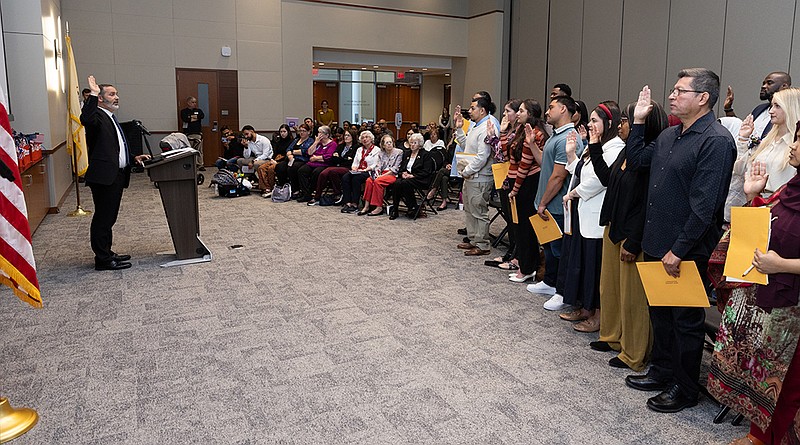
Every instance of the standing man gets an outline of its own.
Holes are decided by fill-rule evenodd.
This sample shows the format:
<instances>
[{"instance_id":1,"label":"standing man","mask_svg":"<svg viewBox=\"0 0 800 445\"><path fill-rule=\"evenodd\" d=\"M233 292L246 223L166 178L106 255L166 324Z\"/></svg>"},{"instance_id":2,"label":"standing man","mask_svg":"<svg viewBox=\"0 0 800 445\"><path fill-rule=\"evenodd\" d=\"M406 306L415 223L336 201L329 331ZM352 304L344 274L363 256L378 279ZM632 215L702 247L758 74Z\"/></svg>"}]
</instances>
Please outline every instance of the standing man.
<instances>
[{"instance_id":1,"label":"standing man","mask_svg":"<svg viewBox=\"0 0 800 445\"><path fill-rule=\"evenodd\" d=\"M335 119L335 115L333 111L329 108L329 104L327 100L322 100L321 105L321 109L317 113L317 122L318 126L326 126L330 127Z\"/></svg>"},{"instance_id":2,"label":"standing man","mask_svg":"<svg viewBox=\"0 0 800 445\"><path fill-rule=\"evenodd\" d=\"M534 202L539 216L546 220L545 210L549 210L559 227L564 228L563 198L567 191L569 184L569 173L566 168L567 161L566 146L567 136L576 130L572 118L577 108L576 102L570 96L556 96L549 104L546 113L546 122L554 127L553 135L546 141L541 157L541 169L537 192ZM562 240L558 239L543 245L545 256L545 274L541 282L527 285L527 290L534 294L553 295L544 305L545 309L552 310L560 310L566 308L563 302L563 296L555 292L561 253ZM576 153L582 153L582 142L579 136Z\"/></svg>"},{"instance_id":3,"label":"standing man","mask_svg":"<svg viewBox=\"0 0 800 445\"><path fill-rule=\"evenodd\" d=\"M771 120L768 111L770 109L772 97L775 92L791 87L791 77L787 72L777 71L767 75L762 83L759 95L760 100L767 102L755 107L751 113L754 119L754 128L752 135L762 138L768 133L771 128ZM733 109L734 95L732 87L728 86L725 100L723 106L726 116L733 117L737 117Z\"/></svg>"},{"instance_id":4,"label":"standing man","mask_svg":"<svg viewBox=\"0 0 800 445\"><path fill-rule=\"evenodd\" d=\"M112 229L117 219L124 187L128 187L130 178L131 164L149 159L149 155L141 155L131 158L124 134L114 113L119 107L119 97L115 86L104 84L98 85L94 77L90 75L88 81L90 92L81 112L80 120L86 131L89 158L85 181L92 193L95 210L90 229L91 247L95 255L95 270L119 270L131 267L130 255L119 255L112 251Z\"/></svg>"},{"instance_id":5,"label":"standing man","mask_svg":"<svg viewBox=\"0 0 800 445\"><path fill-rule=\"evenodd\" d=\"M563 96L571 97L572 93L571 88L567 84L559 83L555 84L551 90L550 96L550 100Z\"/></svg>"},{"instance_id":6,"label":"standing man","mask_svg":"<svg viewBox=\"0 0 800 445\"><path fill-rule=\"evenodd\" d=\"M465 255L469 256L488 255L490 251L488 205L491 192L494 188L492 169L491 146L485 142L487 131L487 123L495 105L482 96L472 100L469 112L470 118L475 124L466 136L462 127L463 121L460 106L456 107L455 123L457 128L456 139L460 146L464 147L464 153L476 155L468 162L460 161L456 165L464 181L462 190L467 231L468 242L461 242L457 247L465 250Z\"/></svg>"},{"instance_id":7,"label":"standing man","mask_svg":"<svg viewBox=\"0 0 800 445\"><path fill-rule=\"evenodd\" d=\"M650 145L644 146L645 119L652 109L650 89L646 85L641 92L634 111L634 119L627 142L626 168L636 170L641 168L649 169L648 199L642 246L645 261L660 261L669 276L679 277L681 261L694 261L708 290L707 266L710 255L720 239L724 205L737 151L732 136L716 119L711 110L719 97L719 78L713 71L703 68L682 69L669 96L671 114L680 119L681 125L667 128ZM672 413L697 404L700 387L698 383L703 348L705 312L703 308L677 307L650 307L650 315L654 336L651 366L647 374L626 376L626 385L644 391L662 391L656 396L647 400L647 406L654 411Z\"/></svg>"},{"instance_id":8,"label":"standing man","mask_svg":"<svg viewBox=\"0 0 800 445\"><path fill-rule=\"evenodd\" d=\"M205 171L203 163L202 119L205 117L203 111L197 107L198 102L196 98L191 96L186 99L187 107L181 110L180 114L182 122L182 131L191 142L197 141L198 143L196 148L200 154L197 158L197 166L199 171Z\"/></svg>"}]
</instances>

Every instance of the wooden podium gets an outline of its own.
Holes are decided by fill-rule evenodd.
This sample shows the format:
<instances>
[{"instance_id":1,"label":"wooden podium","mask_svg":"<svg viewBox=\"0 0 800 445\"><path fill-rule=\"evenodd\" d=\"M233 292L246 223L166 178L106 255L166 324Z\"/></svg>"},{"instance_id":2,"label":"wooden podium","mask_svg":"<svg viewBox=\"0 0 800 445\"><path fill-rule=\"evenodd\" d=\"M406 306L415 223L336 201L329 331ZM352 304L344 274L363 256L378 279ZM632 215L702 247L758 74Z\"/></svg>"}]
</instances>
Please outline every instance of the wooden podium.
<instances>
[{"instance_id":1,"label":"wooden podium","mask_svg":"<svg viewBox=\"0 0 800 445\"><path fill-rule=\"evenodd\" d=\"M196 164L195 157L200 154L192 148L174 152L166 152L163 158L144 164L151 181L157 182L169 227L177 259L160 266L165 267L212 261L212 254L200 239L198 194L196 178Z\"/></svg>"}]
</instances>

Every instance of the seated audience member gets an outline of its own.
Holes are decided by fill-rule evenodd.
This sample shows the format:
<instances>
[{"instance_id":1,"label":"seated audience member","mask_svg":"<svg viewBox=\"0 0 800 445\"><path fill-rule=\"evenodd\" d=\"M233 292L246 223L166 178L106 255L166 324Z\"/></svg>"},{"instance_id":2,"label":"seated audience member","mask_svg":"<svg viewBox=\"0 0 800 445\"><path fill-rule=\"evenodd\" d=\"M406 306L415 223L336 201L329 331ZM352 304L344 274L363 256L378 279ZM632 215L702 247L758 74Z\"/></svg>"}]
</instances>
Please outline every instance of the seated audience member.
<instances>
[{"instance_id":1,"label":"seated audience member","mask_svg":"<svg viewBox=\"0 0 800 445\"><path fill-rule=\"evenodd\" d=\"M369 176L369 171L373 170L376 163L379 150L374 144L374 136L372 132L365 130L361 132L359 139L362 146L357 151L349 172L342 176L342 189L343 193L342 200L344 204L341 213L352 213L358 211L358 201L361 194L361 188Z\"/></svg>"},{"instance_id":2,"label":"seated audience member","mask_svg":"<svg viewBox=\"0 0 800 445\"><path fill-rule=\"evenodd\" d=\"M337 145L338 146L342 141L342 139L344 135L345 130L339 127L331 127L332 132L333 134L333 138L332 138Z\"/></svg>"},{"instance_id":3,"label":"seated audience member","mask_svg":"<svg viewBox=\"0 0 800 445\"><path fill-rule=\"evenodd\" d=\"M451 178L452 165L455 155L457 144L454 133L447 148L444 152L444 165L436 172L432 183L432 187L427 196L427 199L432 200L438 195L441 197L441 203L437 210L440 211L447 209L449 190L449 182Z\"/></svg>"},{"instance_id":4,"label":"seated audience member","mask_svg":"<svg viewBox=\"0 0 800 445\"><path fill-rule=\"evenodd\" d=\"M588 149L584 149L582 154L576 153L578 136L573 133L567 137L566 151L568 160L567 169L572 174L567 194L562 198L565 204L572 203L569 207L572 221L570 234L565 234L562 248L557 285L556 304L563 304L575 309L562 315L561 319L579 322L572 327L576 331L590 333L600 330L600 282L603 228L599 222L600 211L605 197L606 188L595 173ZM618 135L618 129L620 121L620 110L614 101L600 103L591 113L588 126L589 130L589 143L601 146L603 160L606 165L613 162L626 145ZM546 302L545 309L550 309ZM564 298L558 299L559 294Z\"/></svg>"},{"instance_id":5,"label":"seated audience member","mask_svg":"<svg viewBox=\"0 0 800 445\"><path fill-rule=\"evenodd\" d=\"M428 127L429 131L428 132L429 138L425 142L423 147L426 152L429 152L435 148L446 149L445 144L440 138L441 132L435 124L436 123L431 122Z\"/></svg>"},{"instance_id":6,"label":"seated audience member","mask_svg":"<svg viewBox=\"0 0 800 445\"><path fill-rule=\"evenodd\" d=\"M238 170L237 160L243 156L245 146L244 135L237 135L226 126L221 129L223 149L223 157L218 158L214 165L219 169L226 169L235 172L239 171Z\"/></svg>"},{"instance_id":7,"label":"seated audience member","mask_svg":"<svg viewBox=\"0 0 800 445\"><path fill-rule=\"evenodd\" d=\"M419 123L417 122L411 122L410 126L410 130L414 132L415 133L420 133Z\"/></svg>"},{"instance_id":8,"label":"seated audience member","mask_svg":"<svg viewBox=\"0 0 800 445\"><path fill-rule=\"evenodd\" d=\"M341 128L345 131L349 130L351 125L352 124L348 121L346 120L342 122L342 124Z\"/></svg>"},{"instance_id":9,"label":"seated audience member","mask_svg":"<svg viewBox=\"0 0 800 445\"><path fill-rule=\"evenodd\" d=\"M260 187L264 190L262 197L266 198L270 198L275 184L275 169L278 163L286 159L286 151L292 143L293 139L290 127L286 124L282 124L279 129L273 137L272 143L273 149L273 158L271 162L264 163L259 166L256 171Z\"/></svg>"},{"instance_id":10,"label":"seated audience member","mask_svg":"<svg viewBox=\"0 0 800 445\"><path fill-rule=\"evenodd\" d=\"M730 442L735 445L800 443L800 417L797 412L800 405L800 308L797 303L800 292L800 238L796 235L800 216L800 178L796 175L765 200L761 197L767 188L768 178L766 164L762 161L755 161L745 182L744 189L752 207L769 205L772 217L768 249L766 253L755 249L752 264L757 271L768 275L768 284L736 287L727 301L717 336L708 375L707 388L713 398L746 417L750 422L750 430L746 437ZM800 121L796 123L788 157L790 165L797 170L800 166Z\"/></svg>"},{"instance_id":11,"label":"seated audience member","mask_svg":"<svg viewBox=\"0 0 800 445\"><path fill-rule=\"evenodd\" d=\"M332 157L336 150L337 146L336 142L331 139L331 132L330 127L324 125L319 127L318 134L314 142L308 149L309 159L297 172L302 194L297 202L307 202L312 200L312 186L316 185L319 175L327 168L333 164Z\"/></svg>"},{"instance_id":12,"label":"seated audience member","mask_svg":"<svg viewBox=\"0 0 800 445\"><path fill-rule=\"evenodd\" d=\"M413 133L409 138L409 151L404 153L400 166L398 177L392 188L393 204L389 219L394 221L398 216L398 206L402 198L407 208L406 216L413 218L417 211L417 202L415 194L415 189L428 189L433 173L433 161L428 153L421 149L424 139L420 133Z\"/></svg>"},{"instance_id":13,"label":"seated audience member","mask_svg":"<svg viewBox=\"0 0 800 445\"><path fill-rule=\"evenodd\" d=\"M342 177L349 172L355 158L358 147L354 127L350 127L352 128L344 133L343 142L339 144L338 148L331 158L332 162L331 166L323 170L319 175L316 184L316 189L313 198L307 205L316 205L319 201L326 186L330 185L334 195L339 197L337 204L341 204L342 186L341 188Z\"/></svg>"},{"instance_id":14,"label":"seated audience member","mask_svg":"<svg viewBox=\"0 0 800 445\"><path fill-rule=\"evenodd\" d=\"M407 151L411 150L409 142L411 136L418 133L418 131L414 131L413 129L409 129L406 134L406 139L400 140L397 145L405 151Z\"/></svg>"},{"instance_id":15,"label":"seated audience member","mask_svg":"<svg viewBox=\"0 0 800 445\"><path fill-rule=\"evenodd\" d=\"M367 169L368 175L365 184L365 188L363 196L364 206L362 210L358 212L358 215L378 216L383 214L383 203L385 188L395 182L403 155L403 151L395 147L394 143L394 139L391 134L384 134L381 139L380 149L377 153L376 163Z\"/></svg>"},{"instance_id":16,"label":"seated audience member","mask_svg":"<svg viewBox=\"0 0 800 445\"><path fill-rule=\"evenodd\" d=\"M309 137L315 138L317 134L317 128L318 128L314 121L314 120L307 116L304 120L304 124L309 128L309 133L310 131Z\"/></svg>"},{"instance_id":17,"label":"seated audience member","mask_svg":"<svg viewBox=\"0 0 800 445\"><path fill-rule=\"evenodd\" d=\"M269 139L264 136L257 134L252 126L248 125L241 128L247 142L244 151L243 156L237 160L237 164L240 168L246 165L255 171L262 164L272 162L273 149Z\"/></svg>"},{"instance_id":18,"label":"seated audience member","mask_svg":"<svg viewBox=\"0 0 800 445\"><path fill-rule=\"evenodd\" d=\"M305 164L308 158L308 148L313 144L314 140L310 136L311 131L307 124L303 123L298 128L298 136L287 149L285 159L277 164L275 168L276 180L278 185L282 185L290 181L292 189L299 191L300 187L296 177L296 171Z\"/></svg>"},{"instance_id":19,"label":"seated audience member","mask_svg":"<svg viewBox=\"0 0 800 445\"><path fill-rule=\"evenodd\" d=\"M649 181L649 169L630 170L626 168L626 147L617 157L613 164L605 161L602 146L590 144L589 151L596 175L607 189L600 215L600 224L605 226L603 241L600 282L600 323L599 340L588 343L591 349L603 352L614 350L619 353L608 362L611 367L628 367L636 371L642 371L646 367L653 341L653 336L649 314L649 307L635 263L643 261L642 242L647 202L647 189ZM653 109L644 121L644 141L647 146L668 126L667 114L658 103L651 101ZM621 139L627 142L630 129L629 120L633 119L636 102L632 102L622 111L618 134Z\"/></svg>"}]
</instances>

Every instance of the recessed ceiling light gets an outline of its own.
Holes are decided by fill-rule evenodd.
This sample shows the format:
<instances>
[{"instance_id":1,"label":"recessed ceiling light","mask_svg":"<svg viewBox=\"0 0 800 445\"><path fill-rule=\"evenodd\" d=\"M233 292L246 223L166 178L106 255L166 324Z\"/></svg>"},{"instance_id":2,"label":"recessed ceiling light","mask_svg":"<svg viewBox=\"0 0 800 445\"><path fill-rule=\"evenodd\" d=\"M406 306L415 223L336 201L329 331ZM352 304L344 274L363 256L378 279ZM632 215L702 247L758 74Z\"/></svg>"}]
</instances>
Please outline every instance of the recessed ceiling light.
<instances>
[{"instance_id":1,"label":"recessed ceiling light","mask_svg":"<svg viewBox=\"0 0 800 445\"><path fill-rule=\"evenodd\" d=\"M326 64L324 62L320 62L318 63L320 66L324 66Z\"/></svg>"},{"instance_id":2,"label":"recessed ceiling light","mask_svg":"<svg viewBox=\"0 0 800 445\"><path fill-rule=\"evenodd\" d=\"M446 74L444 75L449 77L450 75L450 73L444 73Z\"/></svg>"},{"instance_id":3,"label":"recessed ceiling light","mask_svg":"<svg viewBox=\"0 0 800 445\"><path fill-rule=\"evenodd\" d=\"M367 68L366 67L362 67L361 70L366 70Z\"/></svg>"},{"instance_id":4,"label":"recessed ceiling light","mask_svg":"<svg viewBox=\"0 0 800 445\"><path fill-rule=\"evenodd\" d=\"M422 71L426 71L429 69L425 68L422 68Z\"/></svg>"},{"instance_id":5,"label":"recessed ceiling light","mask_svg":"<svg viewBox=\"0 0 800 445\"><path fill-rule=\"evenodd\" d=\"M414 69L410 69L409 72L414 72L415 70Z\"/></svg>"},{"instance_id":6,"label":"recessed ceiling light","mask_svg":"<svg viewBox=\"0 0 800 445\"><path fill-rule=\"evenodd\" d=\"M379 68L379 65L373 65L373 68Z\"/></svg>"}]
</instances>

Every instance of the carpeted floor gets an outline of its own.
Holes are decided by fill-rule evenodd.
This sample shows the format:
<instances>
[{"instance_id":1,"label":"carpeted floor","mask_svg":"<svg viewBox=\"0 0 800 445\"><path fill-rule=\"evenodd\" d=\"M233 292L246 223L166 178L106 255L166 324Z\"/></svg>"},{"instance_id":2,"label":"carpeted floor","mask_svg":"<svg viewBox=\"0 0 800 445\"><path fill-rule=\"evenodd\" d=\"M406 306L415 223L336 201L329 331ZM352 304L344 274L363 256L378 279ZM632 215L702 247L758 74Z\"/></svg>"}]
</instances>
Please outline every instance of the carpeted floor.
<instances>
[{"instance_id":1,"label":"carpeted floor","mask_svg":"<svg viewBox=\"0 0 800 445\"><path fill-rule=\"evenodd\" d=\"M463 213L453 209L414 222L344 215L333 207L311 207L293 202L276 204L255 195L233 199L217 198L205 185L199 188L202 238L215 255L210 263L171 268L158 267L171 258L159 254L172 248L160 197L145 175L135 175L125 197L115 232L115 251L133 255L133 268L116 272L95 272L88 237L90 219L65 216L74 206L74 194L66 200L61 214L48 216L33 238L45 309L35 311L4 290L0 303L0 390L15 405L37 408L41 423L13 444L571 444L723 444L745 433L747 426L713 425L717 404L703 397L697 407L673 415L653 413L644 407L649 394L627 389L622 381L627 372L606 365L612 354L591 351L587 344L597 336L573 332L571 325L541 307L545 300L506 280L506 272L481 265L487 257L467 258L455 246L461 238L454 233L463 223ZM83 187L85 208L92 209L90 193Z\"/></svg>"}]
</instances>

